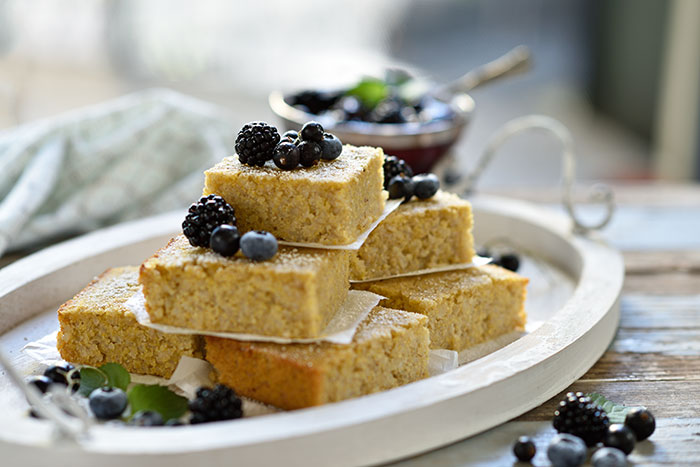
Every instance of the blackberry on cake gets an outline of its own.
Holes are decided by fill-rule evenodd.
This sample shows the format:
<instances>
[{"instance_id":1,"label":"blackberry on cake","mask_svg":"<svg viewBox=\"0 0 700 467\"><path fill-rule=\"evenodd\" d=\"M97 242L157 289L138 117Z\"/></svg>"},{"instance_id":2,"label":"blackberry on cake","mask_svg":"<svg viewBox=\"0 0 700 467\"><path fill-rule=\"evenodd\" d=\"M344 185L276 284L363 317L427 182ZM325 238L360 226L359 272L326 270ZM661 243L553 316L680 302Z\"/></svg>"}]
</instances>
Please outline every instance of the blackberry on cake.
<instances>
[{"instance_id":1,"label":"blackberry on cake","mask_svg":"<svg viewBox=\"0 0 700 467\"><path fill-rule=\"evenodd\" d=\"M217 195L212 194L201 197L199 201L191 205L187 215L182 225L184 235L187 237L192 246L209 247L212 233L218 227L223 224L236 225L236 221L234 209L221 197Z\"/></svg>"},{"instance_id":2,"label":"blackberry on cake","mask_svg":"<svg viewBox=\"0 0 700 467\"><path fill-rule=\"evenodd\" d=\"M403 160L391 155L385 155L383 166L384 176L384 189L388 190L389 184L394 177L401 175L407 177L413 177L413 172L409 165Z\"/></svg>"},{"instance_id":3,"label":"blackberry on cake","mask_svg":"<svg viewBox=\"0 0 700 467\"><path fill-rule=\"evenodd\" d=\"M241 163L248 165L261 167L265 165L265 162L273 158L273 152L280 140L280 136L276 128L264 122L252 122L243 126L236 137L235 148L236 152Z\"/></svg>"}]
</instances>

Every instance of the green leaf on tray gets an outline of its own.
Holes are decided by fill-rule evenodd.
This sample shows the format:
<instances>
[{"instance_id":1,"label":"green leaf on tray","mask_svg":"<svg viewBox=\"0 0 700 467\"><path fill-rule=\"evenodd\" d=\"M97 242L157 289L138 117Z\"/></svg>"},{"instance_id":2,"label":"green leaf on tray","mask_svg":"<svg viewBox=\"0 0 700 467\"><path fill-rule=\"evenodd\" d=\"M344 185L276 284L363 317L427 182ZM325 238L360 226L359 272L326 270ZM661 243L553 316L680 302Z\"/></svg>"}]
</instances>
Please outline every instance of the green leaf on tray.
<instances>
[{"instance_id":1,"label":"green leaf on tray","mask_svg":"<svg viewBox=\"0 0 700 467\"><path fill-rule=\"evenodd\" d=\"M181 417L188 409L188 401L185 397L179 396L165 386L137 384L132 387L128 392L128 397L131 408L132 415L139 411L154 411L159 413L163 417L164 421Z\"/></svg>"},{"instance_id":2,"label":"green leaf on tray","mask_svg":"<svg viewBox=\"0 0 700 467\"><path fill-rule=\"evenodd\" d=\"M93 367L86 366L80 369L80 384L78 392L83 396L88 397L92 391L100 387L104 386L107 381L106 375L101 371Z\"/></svg>"},{"instance_id":3,"label":"green leaf on tray","mask_svg":"<svg viewBox=\"0 0 700 467\"><path fill-rule=\"evenodd\" d=\"M379 79L373 78L364 78L356 85L347 91L346 95L356 96L362 103L366 107L371 110L381 101L387 97L389 93L389 89L385 82Z\"/></svg>"},{"instance_id":4,"label":"green leaf on tray","mask_svg":"<svg viewBox=\"0 0 700 467\"><path fill-rule=\"evenodd\" d=\"M120 365L116 363L106 363L98 368L107 376L107 385L109 386L118 388L126 391L127 388L131 381L129 372Z\"/></svg>"},{"instance_id":5,"label":"green leaf on tray","mask_svg":"<svg viewBox=\"0 0 700 467\"><path fill-rule=\"evenodd\" d=\"M624 423L627 413L637 407L630 407L610 401L600 394L596 393L591 393L587 395L591 398L592 403L598 405L606 412L611 423Z\"/></svg>"}]
</instances>

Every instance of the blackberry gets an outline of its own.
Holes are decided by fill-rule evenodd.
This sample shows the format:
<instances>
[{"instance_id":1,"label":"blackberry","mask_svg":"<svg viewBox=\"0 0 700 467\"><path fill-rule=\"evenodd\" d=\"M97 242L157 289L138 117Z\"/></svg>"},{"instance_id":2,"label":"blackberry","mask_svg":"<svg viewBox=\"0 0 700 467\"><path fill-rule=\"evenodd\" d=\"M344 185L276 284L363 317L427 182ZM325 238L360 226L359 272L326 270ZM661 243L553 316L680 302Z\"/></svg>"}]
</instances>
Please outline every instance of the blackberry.
<instances>
[{"instance_id":1,"label":"blackberry","mask_svg":"<svg viewBox=\"0 0 700 467\"><path fill-rule=\"evenodd\" d=\"M558 409L554 413L553 427L560 433L569 433L582 439L589 447L601 441L607 432L608 427L610 423L606 413L602 408L592 403L590 398L579 392L575 393L571 392L567 394L565 399L559 403Z\"/></svg>"},{"instance_id":2,"label":"blackberry","mask_svg":"<svg viewBox=\"0 0 700 467\"><path fill-rule=\"evenodd\" d=\"M247 124L239 131L235 144L235 149L241 163L253 166L264 166L266 161L272 159L274 150L281 138L276 128L264 122L252 122Z\"/></svg>"},{"instance_id":3,"label":"blackberry","mask_svg":"<svg viewBox=\"0 0 700 467\"><path fill-rule=\"evenodd\" d=\"M213 389L205 388L197 389L196 398L189 402L189 408L192 413L190 423L195 424L234 419L243 417L242 406L242 401L231 388L222 384L218 384Z\"/></svg>"},{"instance_id":4,"label":"blackberry","mask_svg":"<svg viewBox=\"0 0 700 467\"><path fill-rule=\"evenodd\" d=\"M384 189L388 191L389 184L392 179L393 178L398 175L402 175L408 177L413 177L413 171L404 160L397 158L396 156L386 155L384 161L383 167L384 173Z\"/></svg>"},{"instance_id":5,"label":"blackberry","mask_svg":"<svg viewBox=\"0 0 700 467\"><path fill-rule=\"evenodd\" d=\"M201 197L198 202L191 205L187 215L182 225L184 235L187 237L191 245L197 247L209 247L212 232L219 226L225 224L236 225L236 220L234 210L222 197L213 194Z\"/></svg>"}]
</instances>

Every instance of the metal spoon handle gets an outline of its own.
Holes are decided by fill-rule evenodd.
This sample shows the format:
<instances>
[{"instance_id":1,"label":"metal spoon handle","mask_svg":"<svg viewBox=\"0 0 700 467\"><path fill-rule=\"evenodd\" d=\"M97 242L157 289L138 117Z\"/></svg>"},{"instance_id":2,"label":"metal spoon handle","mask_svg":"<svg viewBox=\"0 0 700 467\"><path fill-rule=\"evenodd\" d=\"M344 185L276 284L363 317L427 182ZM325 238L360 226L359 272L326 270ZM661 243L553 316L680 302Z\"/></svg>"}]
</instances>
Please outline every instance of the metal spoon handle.
<instances>
[{"instance_id":1,"label":"metal spoon handle","mask_svg":"<svg viewBox=\"0 0 700 467\"><path fill-rule=\"evenodd\" d=\"M479 86L499 78L519 74L530 69L532 62L531 53L528 47L523 45L519 45L500 57L475 69L468 72L459 78L438 88L436 95L443 95L447 94L452 95L459 93L466 93Z\"/></svg>"}]
</instances>

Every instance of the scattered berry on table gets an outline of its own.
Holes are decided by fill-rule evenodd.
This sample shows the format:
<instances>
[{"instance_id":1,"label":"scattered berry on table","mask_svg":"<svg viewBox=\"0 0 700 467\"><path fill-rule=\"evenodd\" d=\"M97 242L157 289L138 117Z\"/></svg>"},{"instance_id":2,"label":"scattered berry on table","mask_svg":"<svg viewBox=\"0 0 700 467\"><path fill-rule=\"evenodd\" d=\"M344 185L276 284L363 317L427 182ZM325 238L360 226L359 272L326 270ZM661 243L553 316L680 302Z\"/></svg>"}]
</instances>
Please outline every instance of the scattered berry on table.
<instances>
[{"instance_id":1,"label":"scattered berry on table","mask_svg":"<svg viewBox=\"0 0 700 467\"><path fill-rule=\"evenodd\" d=\"M384 189L388 190L390 181L396 176L401 175L408 177L413 177L413 171L404 160L400 159L395 156L385 155L383 167L384 175Z\"/></svg>"},{"instance_id":2,"label":"scattered berry on table","mask_svg":"<svg viewBox=\"0 0 700 467\"><path fill-rule=\"evenodd\" d=\"M311 121L304 124L299 132L300 138L304 141L319 143L321 143L323 139L324 131L323 127L319 122Z\"/></svg>"},{"instance_id":3,"label":"scattered berry on table","mask_svg":"<svg viewBox=\"0 0 700 467\"><path fill-rule=\"evenodd\" d=\"M239 250L240 234L236 226L226 224L222 224L214 229L210 238L210 248L215 252L223 256L228 257L233 256Z\"/></svg>"},{"instance_id":4,"label":"scattered berry on table","mask_svg":"<svg viewBox=\"0 0 700 467\"><path fill-rule=\"evenodd\" d=\"M520 260L517 254L513 253L506 253L494 259L494 263L502 267L511 271L516 272L519 268L520 264Z\"/></svg>"},{"instance_id":5,"label":"scattered berry on table","mask_svg":"<svg viewBox=\"0 0 700 467\"><path fill-rule=\"evenodd\" d=\"M199 201L191 205L187 215L182 225L184 235L188 238L189 242L192 246L205 247L209 247L211 235L218 226L225 224L236 225L236 220L234 210L223 198L217 195L213 194L201 197Z\"/></svg>"},{"instance_id":6,"label":"scattered berry on table","mask_svg":"<svg viewBox=\"0 0 700 467\"><path fill-rule=\"evenodd\" d=\"M264 261L273 257L278 252L278 243L276 238L271 233L264 231L251 231L244 233L240 240L240 247L243 254L248 258L255 261Z\"/></svg>"},{"instance_id":7,"label":"scattered berry on table","mask_svg":"<svg viewBox=\"0 0 700 467\"><path fill-rule=\"evenodd\" d=\"M286 140L293 143L294 142L299 138L299 133L295 130L287 130L282 136L281 140Z\"/></svg>"},{"instance_id":8,"label":"scattered berry on table","mask_svg":"<svg viewBox=\"0 0 700 467\"><path fill-rule=\"evenodd\" d=\"M152 411L139 411L132 417L129 423L135 426L147 427L160 426L165 425L162 416L158 412Z\"/></svg>"},{"instance_id":9,"label":"scattered berry on table","mask_svg":"<svg viewBox=\"0 0 700 467\"><path fill-rule=\"evenodd\" d=\"M280 140L280 136L276 128L264 122L252 122L243 126L237 136L235 144L235 149L241 163L248 165L262 167L266 161L272 159L274 150Z\"/></svg>"},{"instance_id":10,"label":"scattered berry on table","mask_svg":"<svg viewBox=\"0 0 700 467\"><path fill-rule=\"evenodd\" d=\"M597 450L593 455L591 459L591 464L595 467L623 467L627 466L627 459L625 453L618 449L609 447L604 447Z\"/></svg>"},{"instance_id":11,"label":"scattered berry on table","mask_svg":"<svg viewBox=\"0 0 700 467\"><path fill-rule=\"evenodd\" d=\"M587 452L586 443L581 439L572 435L564 433L560 433L553 437L547 449L547 456L554 467L577 467L583 464L586 458Z\"/></svg>"},{"instance_id":12,"label":"scattered berry on table","mask_svg":"<svg viewBox=\"0 0 700 467\"><path fill-rule=\"evenodd\" d=\"M420 199L427 199L433 197L439 189L440 185L439 178L434 174L431 173L427 174L420 174L413 177L413 181L415 185L414 192L415 196Z\"/></svg>"},{"instance_id":13,"label":"scattered berry on table","mask_svg":"<svg viewBox=\"0 0 700 467\"><path fill-rule=\"evenodd\" d=\"M636 440L634 433L630 428L622 424L613 424L608 427L608 429L602 441L605 446L616 448L628 455L634 448Z\"/></svg>"},{"instance_id":14,"label":"scattered berry on table","mask_svg":"<svg viewBox=\"0 0 700 467\"><path fill-rule=\"evenodd\" d=\"M30 385L32 385L38 389L42 393L46 393L50 385L55 382L49 378L45 376L36 376L31 378L26 382Z\"/></svg>"},{"instance_id":15,"label":"scattered berry on table","mask_svg":"<svg viewBox=\"0 0 700 467\"><path fill-rule=\"evenodd\" d=\"M632 430L638 442L647 439L655 430L655 417L645 408L634 408L627 413L624 424Z\"/></svg>"},{"instance_id":16,"label":"scattered berry on table","mask_svg":"<svg viewBox=\"0 0 700 467\"><path fill-rule=\"evenodd\" d=\"M74 380L80 379L80 374L71 363L65 363L63 364L49 366L44 372L44 375L52 381L52 382L64 385L69 385L69 378L72 385L75 382Z\"/></svg>"},{"instance_id":17,"label":"scattered berry on table","mask_svg":"<svg viewBox=\"0 0 700 467\"><path fill-rule=\"evenodd\" d=\"M517 459L524 462L528 462L534 457L536 453L536 449L535 445L533 441L530 437L524 436L520 436L513 447L513 452Z\"/></svg>"},{"instance_id":18,"label":"scattered berry on table","mask_svg":"<svg viewBox=\"0 0 700 467\"><path fill-rule=\"evenodd\" d=\"M329 133L324 133L322 142L320 143L322 151L321 157L325 160L333 160L339 157L342 151L342 143L339 138Z\"/></svg>"},{"instance_id":19,"label":"scattered berry on table","mask_svg":"<svg viewBox=\"0 0 700 467\"><path fill-rule=\"evenodd\" d=\"M403 198L407 201L413 196L414 192L414 184L412 179L406 176L396 175L390 182L388 186L389 199L398 199Z\"/></svg>"},{"instance_id":20,"label":"scattered berry on table","mask_svg":"<svg viewBox=\"0 0 700 467\"><path fill-rule=\"evenodd\" d=\"M242 401L231 388L222 384L218 384L213 389L205 388L198 389L196 396L189 404L189 408L192 413L190 423L195 424L234 419L243 417L242 408Z\"/></svg>"},{"instance_id":21,"label":"scattered berry on table","mask_svg":"<svg viewBox=\"0 0 700 467\"><path fill-rule=\"evenodd\" d=\"M300 162L302 166L306 167L310 167L318 163L321 159L322 153L321 145L314 142L306 141L302 141L298 146L300 157Z\"/></svg>"},{"instance_id":22,"label":"scattered berry on table","mask_svg":"<svg viewBox=\"0 0 700 467\"><path fill-rule=\"evenodd\" d=\"M575 393L569 392L564 400L560 402L558 407L554 414L553 426L560 433L568 433L583 439L588 446L592 446L598 442L602 441L603 437L606 433L610 423L606 412L600 407L592 403L590 398L579 392Z\"/></svg>"},{"instance_id":23,"label":"scattered berry on table","mask_svg":"<svg viewBox=\"0 0 700 467\"><path fill-rule=\"evenodd\" d=\"M286 170L291 170L297 167L300 161L300 150L294 143L284 139L275 149L273 159L274 164L281 169Z\"/></svg>"},{"instance_id":24,"label":"scattered berry on table","mask_svg":"<svg viewBox=\"0 0 700 467\"><path fill-rule=\"evenodd\" d=\"M128 404L128 399L126 393L119 388L105 387L96 389L89 395L89 406L95 417L101 420L106 420L115 419L121 416Z\"/></svg>"}]
</instances>

